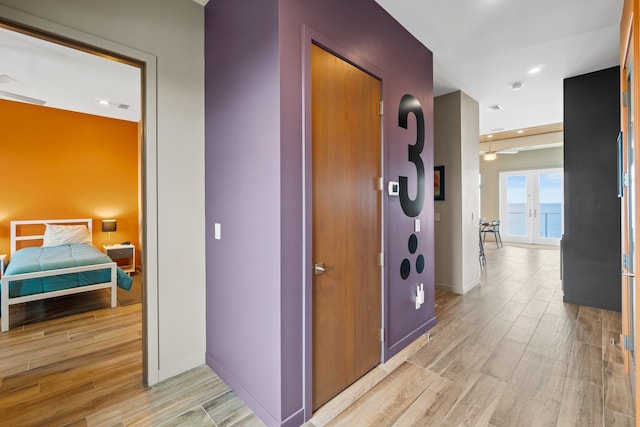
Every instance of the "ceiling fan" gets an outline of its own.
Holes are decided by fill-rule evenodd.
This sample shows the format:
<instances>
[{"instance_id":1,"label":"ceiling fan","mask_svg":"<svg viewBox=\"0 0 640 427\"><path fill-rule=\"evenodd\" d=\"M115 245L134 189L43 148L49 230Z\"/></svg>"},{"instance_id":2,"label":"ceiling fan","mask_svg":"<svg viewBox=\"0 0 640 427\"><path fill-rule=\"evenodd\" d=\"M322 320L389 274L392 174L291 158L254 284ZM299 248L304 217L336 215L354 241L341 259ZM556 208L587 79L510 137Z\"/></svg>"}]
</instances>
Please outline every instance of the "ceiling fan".
<instances>
[{"instance_id":1,"label":"ceiling fan","mask_svg":"<svg viewBox=\"0 0 640 427\"><path fill-rule=\"evenodd\" d=\"M517 154L519 151L515 149L511 148L507 148L499 150L493 151L491 149L491 143L489 143L489 151L485 152L480 150L480 154L483 155L483 159L486 161L491 161L496 159L497 158L497 154Z\"/></svg>"}]
</instances>

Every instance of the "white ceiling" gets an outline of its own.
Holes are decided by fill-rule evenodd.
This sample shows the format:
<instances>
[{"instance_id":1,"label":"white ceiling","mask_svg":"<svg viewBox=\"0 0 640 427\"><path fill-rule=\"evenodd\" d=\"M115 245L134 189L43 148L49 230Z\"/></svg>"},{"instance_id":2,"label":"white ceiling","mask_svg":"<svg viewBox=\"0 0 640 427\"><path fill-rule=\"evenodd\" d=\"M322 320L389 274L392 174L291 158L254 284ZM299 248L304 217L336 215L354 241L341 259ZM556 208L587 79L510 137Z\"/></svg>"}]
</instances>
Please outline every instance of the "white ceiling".
<instances>
[{"instance_id":1,"label":"white ceiling","mask_svg":"<svg viewBox=\"0 0 640 427\"><path fill-rule=\"evenodd\" d=\"M480 103L480 133L485 134L562 122L562 87L564 78L619 65L619 24L623 0L375 0L434 54L434 92L436 96L461 90ZM18 82L3 83L0 76L0 90L46 101L47 106L135 121L140 118L140 73L136 68L0 28L0 75L8 75ZM113 104L129 104L130 108L125 110L99 104L96 99L104 99ZM533 65L542 65L542 72L533 75L527 73ZM521 82L523 86L518 92L510 89L514 82ZM502 110L492 111L487 107L500 103ZM207 0L194 0L203 5Z\"/></svg>"},{"instance_id":2,"label":"white ceiling","mask_svg":"<svg viewBox=\"0 0 640 427\"><path fill-rule=\"evenodd\" d=\"M480 134L485 134L563 122L563 79L619 64L619 26L623 0L375 0L420 41L434 53L434 92L436 96L459 90L470 96L480 104ZM528 70L537 64L543 67L541 72L534 75L528 74ZM520 90L512 91L511 86L515 81L524 84ZM492 112L488 107L499 103L504 109Z\"/></svg>"},{"instance_id":3,"label":"white ceiling","mask_svg":"<svg viewBox=\"0 0 640 427\"><path fill-rule=\"evenodd\" d=\"M31 98L45 102L45 106L132 121L140 121L141 73L138 68L43 40L5 29L0 27L0 99L20 100L9 94ZM130 105L128 109L116 108L121 104ZM99 100L106 100L110 105L99 104Z\"/></svg>"}]
</instances>

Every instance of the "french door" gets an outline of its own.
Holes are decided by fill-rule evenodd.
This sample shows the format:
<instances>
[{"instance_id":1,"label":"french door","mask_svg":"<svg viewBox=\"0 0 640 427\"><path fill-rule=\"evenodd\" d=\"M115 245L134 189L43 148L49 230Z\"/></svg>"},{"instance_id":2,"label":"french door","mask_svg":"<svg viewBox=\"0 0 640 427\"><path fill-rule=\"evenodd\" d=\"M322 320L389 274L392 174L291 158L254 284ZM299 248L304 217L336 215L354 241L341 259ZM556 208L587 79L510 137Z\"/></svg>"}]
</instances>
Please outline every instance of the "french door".
<instances>
[{"instance_id":1,"label":"french door","mask_svg":"<svg viewBox=\"0 0 640 427\"><path fill-rule=\"evenodd\" d=\"M550 245L559 245L563 230L563 169L545 169L539 170L500 172L500 202L501 236L504 241Z\"/></svg>"}]
</instances>

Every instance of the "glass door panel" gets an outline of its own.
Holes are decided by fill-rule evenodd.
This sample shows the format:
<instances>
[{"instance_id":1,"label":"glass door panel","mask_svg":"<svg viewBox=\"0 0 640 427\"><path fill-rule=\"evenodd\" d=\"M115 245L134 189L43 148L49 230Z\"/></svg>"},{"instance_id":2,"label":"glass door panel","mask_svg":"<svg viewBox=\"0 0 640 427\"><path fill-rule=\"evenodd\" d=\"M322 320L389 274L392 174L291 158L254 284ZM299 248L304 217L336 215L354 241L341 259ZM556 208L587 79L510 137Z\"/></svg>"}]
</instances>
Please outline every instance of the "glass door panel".
<instances>
[{"instance_id":1,"label":"glass door panel","mask_svg":"<svg viewBox=\"0 0 640 427\"><path fill-rule=\"evenodd\" d=\"M508 236L505 240L512 241L526 241L530 232L529 229L528 212L529 208L528 193L528 179L527 175L507 174L504 176L503 195L504 203L503 216L501 231L503 237Z\"/></svg>"},{"instance_id":2,"label":"glass door panel","mask_svg":"<svg viewBox=\"0 0 640 427\"><path fill-rule=\"evenodd\" d=\"M563 175L561 170L554 172L543 172L537 173L537 191L533 193L537 196L537 205L534 209L538 220L533 219L536 227L534 234L534 243L543 244L555 244L561 238L563 230Z\"/></svg>"}]
</instances>

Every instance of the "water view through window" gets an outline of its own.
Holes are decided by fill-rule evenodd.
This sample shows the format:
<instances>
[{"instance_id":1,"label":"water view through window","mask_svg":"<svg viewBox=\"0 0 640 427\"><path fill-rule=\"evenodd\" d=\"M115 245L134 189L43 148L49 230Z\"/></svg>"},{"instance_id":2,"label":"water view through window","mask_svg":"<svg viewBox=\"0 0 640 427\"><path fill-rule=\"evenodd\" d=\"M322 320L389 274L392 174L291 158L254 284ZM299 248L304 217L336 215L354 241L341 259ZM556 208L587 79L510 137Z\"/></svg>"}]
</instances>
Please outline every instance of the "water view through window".
<instances>
[{"instance_id":1,"label":"water view through window","mask_svg":"<svg viewBox=\"0 0 640 427\"><path fill-rule=\"evenodd\" d=\"M506 186L506 216L503 227L506 235L525 238L533 233L539 238L560 239L562 234L562 213L563 205L562 174L556 171L548 173L531 171L520 174L514 173L507 173L503 182Z\"/></svg>"}]
</instances>

